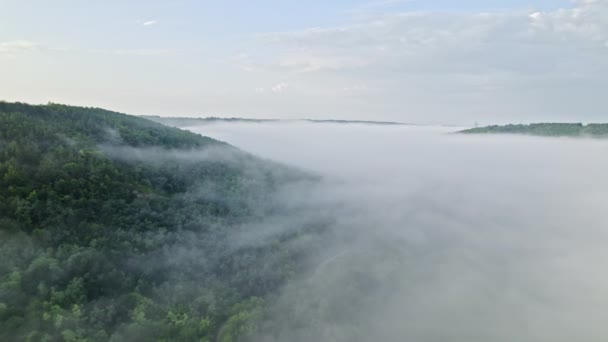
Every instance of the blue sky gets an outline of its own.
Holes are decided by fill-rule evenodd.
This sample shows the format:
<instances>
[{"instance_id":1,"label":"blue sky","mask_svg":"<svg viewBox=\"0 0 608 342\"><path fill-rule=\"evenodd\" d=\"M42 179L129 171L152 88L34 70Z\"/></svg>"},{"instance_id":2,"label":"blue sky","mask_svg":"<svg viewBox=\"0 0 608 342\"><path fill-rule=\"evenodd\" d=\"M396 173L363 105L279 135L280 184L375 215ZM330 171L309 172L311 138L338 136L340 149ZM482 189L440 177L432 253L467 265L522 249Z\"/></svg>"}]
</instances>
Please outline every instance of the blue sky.
<instances>
[{"instance_id":1,"label":"blue sky","mask_svg":"<svg viewBox=\"0 0 608 342\"><path fill-rule=\"evenodd\" d=\"M543 120L594 121L603 120L601 88L607 86L608 2L604 0L552 1L495 0L475 1L428 0L234 1L151 0L147 1L7 0L0 1L0 93L5 100L43 103L48 101L104 107L139 114L206 116L353 118L432 123L466 124L473 121L488 122L534 121Z\"/></svg>"}]
</instances>

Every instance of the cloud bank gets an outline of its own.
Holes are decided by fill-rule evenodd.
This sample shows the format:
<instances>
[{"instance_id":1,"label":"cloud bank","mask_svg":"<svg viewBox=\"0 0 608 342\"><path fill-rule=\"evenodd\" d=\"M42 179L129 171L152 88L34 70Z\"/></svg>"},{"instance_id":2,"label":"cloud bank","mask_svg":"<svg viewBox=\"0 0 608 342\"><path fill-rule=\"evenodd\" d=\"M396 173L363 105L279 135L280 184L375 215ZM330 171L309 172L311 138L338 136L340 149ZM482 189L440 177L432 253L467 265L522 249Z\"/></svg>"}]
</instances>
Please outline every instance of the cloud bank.
<instances>
[{"instance_id":1,"label":"cloud bank","mask_svg":"<svg viewBox=\"0 0 608 342\"><path fill-rule=\"evenodd\" d=\"M218 124L189 129L245 147L260 155L318 172L325 177L319 187L295 187L284 190L282 202L304 210L304 216L326 217L333 225L310 260L311 267L284 288L256 339L260 341L536 341L603 341L608 332L604 323L608 316L602 309L608 297L608 278L600 262L608 256L606 223L608 183L603 176L608 169L604 156L608 143L598 140L544 139L516 136L462 136L449 133L454 129L434 128L298 123ZM286 217L278 231L290 226ZM262 226L255 231L265 232Z\"/></svg>"}]
</instances>

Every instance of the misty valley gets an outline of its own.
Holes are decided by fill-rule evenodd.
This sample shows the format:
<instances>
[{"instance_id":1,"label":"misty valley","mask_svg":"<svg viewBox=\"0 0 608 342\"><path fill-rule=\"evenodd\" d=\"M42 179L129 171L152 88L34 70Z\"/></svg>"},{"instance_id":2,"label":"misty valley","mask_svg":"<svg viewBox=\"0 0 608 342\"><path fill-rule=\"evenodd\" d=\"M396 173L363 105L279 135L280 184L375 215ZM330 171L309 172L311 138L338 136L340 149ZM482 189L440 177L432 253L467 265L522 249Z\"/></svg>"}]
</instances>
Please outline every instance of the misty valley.
<instances>
[{"instance_id":1,"label":"misty valley","mask_svg":"<svg viewBox=\"0 0 608 342\"><path fill-rule=\"evenodd\" d=\"M608 77L608 0L234 0L228 1L170 0L0 0L0 342L608 342L608 247L608 118L606 111Z\"/></svg>"},{"instance_id":2,"label":"misty valley","mask_svg":"<svg viewBox=\"0 0 608 342\"><path fill-rule=\"evenodd\" d=\"M547 138L528 135L459 134L463 128L331 121L171 121L175 128L143 118L97 109L52 104L39 106L1 102L0 113L0 341L573 341L604 341L608 282L602 271L608 237L605 225L608 207L606 140L588 138Z\"/></svg>"}]
</instances>

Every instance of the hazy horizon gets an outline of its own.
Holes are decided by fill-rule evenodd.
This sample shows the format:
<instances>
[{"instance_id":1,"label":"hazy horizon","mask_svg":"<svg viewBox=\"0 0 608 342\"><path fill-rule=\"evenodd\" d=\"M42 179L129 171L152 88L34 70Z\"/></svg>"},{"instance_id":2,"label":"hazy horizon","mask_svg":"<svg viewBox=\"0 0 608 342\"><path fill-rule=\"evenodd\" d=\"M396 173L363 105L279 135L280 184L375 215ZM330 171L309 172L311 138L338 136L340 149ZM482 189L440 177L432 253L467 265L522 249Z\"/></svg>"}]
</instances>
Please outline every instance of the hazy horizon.
<instances>
[{"instance_id":1,"label":"hazy horizon","mask_svg":"<svg viewBox=\"0 0 608 342\"><path fill-rule=\"evenodd\" d=\"M284 2L262 1L199 2L191 0L170 1L108 1L93 4L70 0L54 2L5 0L0 7L0 73L7 82L0 83L0 92L4 100L37 103L54 102L105 108L126 113L169 116L197 116L297 118L385 121L459 125L553 121L603 121L605 115L603 90L608 84L608 0L466 1L376 0Z\"/></svg>"}]
</instances>

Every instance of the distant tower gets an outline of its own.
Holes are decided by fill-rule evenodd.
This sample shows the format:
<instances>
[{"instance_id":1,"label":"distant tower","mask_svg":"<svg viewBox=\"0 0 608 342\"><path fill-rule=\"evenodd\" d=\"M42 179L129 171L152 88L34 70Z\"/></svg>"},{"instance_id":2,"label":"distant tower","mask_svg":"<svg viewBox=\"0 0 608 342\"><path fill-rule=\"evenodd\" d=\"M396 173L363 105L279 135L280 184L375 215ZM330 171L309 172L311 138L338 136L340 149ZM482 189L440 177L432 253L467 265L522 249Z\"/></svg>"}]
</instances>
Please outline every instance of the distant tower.
<instances>
[{"instance_id":1,"label":"distant tower","mask_svg":"<svg viewBox=\"0 0 608 342\"><path fill-rule=\"evenodd\" d=\"M479 127L477 120L474 124L474 127L477 128Z\"/></svg>"}]
</instances>

